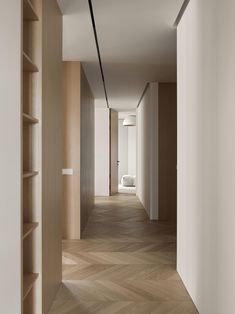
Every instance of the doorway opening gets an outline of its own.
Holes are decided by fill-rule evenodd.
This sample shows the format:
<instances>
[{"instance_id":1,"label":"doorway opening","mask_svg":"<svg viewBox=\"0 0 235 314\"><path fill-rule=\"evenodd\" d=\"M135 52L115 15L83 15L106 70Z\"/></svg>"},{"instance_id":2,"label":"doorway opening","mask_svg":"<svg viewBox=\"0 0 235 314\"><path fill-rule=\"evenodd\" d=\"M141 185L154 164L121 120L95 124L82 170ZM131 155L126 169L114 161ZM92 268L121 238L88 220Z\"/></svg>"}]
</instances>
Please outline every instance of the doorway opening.
<instances>
[{"instance_id":1,"label":"doorway opening","mask_svg":"<svg viewBox=\"0 0 235 314\"><path fill-rule=\"evenodd\" d=\"M118 117L118 192L128 194L136 194L136 154L137 156L136 148L136 144L137 140L136 135L136 111L132 111L130 112L119 112Z\"/></svg>"}]
</instances>

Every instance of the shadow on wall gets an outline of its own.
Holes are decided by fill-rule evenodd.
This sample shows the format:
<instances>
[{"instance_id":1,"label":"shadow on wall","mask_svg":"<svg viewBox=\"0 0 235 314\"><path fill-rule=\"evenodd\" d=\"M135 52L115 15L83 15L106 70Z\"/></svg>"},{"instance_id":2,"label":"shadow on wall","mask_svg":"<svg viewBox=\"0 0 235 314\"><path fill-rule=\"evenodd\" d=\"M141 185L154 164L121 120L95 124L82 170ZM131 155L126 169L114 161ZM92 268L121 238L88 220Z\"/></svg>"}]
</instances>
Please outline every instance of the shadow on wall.
<instances>
[{"instance_id":1,"label":"shadow on wall","mask_svg":"<svg viewBox=\"0 0 235 314\"><path fill-rule=\"evenodd\" d=\"M177 160L177 108L176 83L161 83L156 82L150 83L137 110L137 194L151 220L169 220L176 221L176 194L177 190L176 185L176 178L177 172L176 168Z\"/></svg>"}]
</instances>

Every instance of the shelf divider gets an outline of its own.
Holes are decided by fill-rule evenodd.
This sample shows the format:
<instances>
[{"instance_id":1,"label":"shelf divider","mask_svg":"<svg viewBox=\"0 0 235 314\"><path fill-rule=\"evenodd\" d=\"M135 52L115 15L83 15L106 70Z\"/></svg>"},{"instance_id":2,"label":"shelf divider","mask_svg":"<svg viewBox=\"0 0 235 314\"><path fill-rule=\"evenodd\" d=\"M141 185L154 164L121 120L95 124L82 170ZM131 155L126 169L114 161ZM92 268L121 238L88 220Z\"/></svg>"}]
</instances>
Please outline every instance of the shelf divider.
<instances>
[{"instance_id":1,"label":"shelf divider","mask_svg":"<svg viewBox=\"0 0 235 314\"><path fill-rule=\"evenodd\" d=\"M23 276L23 300L25 299L33 287L34 284L38 277L38 274L34 273L24 273Z\"/></svg>"},{"instance_id":2,"label":"shelf divider","mask_svg":"<svg viewBox=\"0 0 235 314\"><path fill-rule=\"evenodd\" d=\"M34 124L38 123L39 121L38 119L32 116L25 113L23 113L23 120L25 123Z\"/></svg>"},{"instance_id":3,"label":"shelf divider","mask_svg":"<svg viewBox=\"0 0 235 314\"><path fill-rule=\"evenodd\" d=\"M25 179L33 177L37 175L38 175L38 171L24 171L23 174L23 179Z\"/></svg>"}]
</instances>

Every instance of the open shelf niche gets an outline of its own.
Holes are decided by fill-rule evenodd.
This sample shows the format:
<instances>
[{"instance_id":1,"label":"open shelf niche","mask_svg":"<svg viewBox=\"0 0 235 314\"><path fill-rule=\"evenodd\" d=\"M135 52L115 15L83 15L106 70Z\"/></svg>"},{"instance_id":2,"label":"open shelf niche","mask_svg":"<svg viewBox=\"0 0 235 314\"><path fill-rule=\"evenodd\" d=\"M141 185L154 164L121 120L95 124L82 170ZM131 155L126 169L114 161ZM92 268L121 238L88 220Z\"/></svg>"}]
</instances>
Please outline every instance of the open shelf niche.
<instances>
[{"instance_id":1,"label":"open shelf niche","mask_svg":"<svg viewBox=\"0 0 235 314\"><path fill-rule=\"evenodd\" d=\"M38 223L24 223L23 226L23 239L24 239L28 236L38 227Z\"/></svg>"},{"instance_id":2,"label":"open shelf niche","mask_svg":"<svg viewBox=\"0 0 235 314\"><path fill-rule=\"evenodd\" d=\"M32 273L25 273L23 277L23 299L25 299L31 290L34 284L38 277L38 274Z\"/></svg>"},{"instance_id":3,"label":"open shelf niche","mask_svg":"<svg viewBox=\"0 0 235 314\"><path fill-rule=\"evenodd\" d=\"M41 0L23 0L23 14L22 18L23 30L22 71L23 83L22 90L23 94L22 115L22 153L23 157L22 168L22 196L23 200L22 217L22 254L23 258L22 275L22 306L24 314L38 314L42 313L41 286L41 259L41 219L42 215L41 200L41 177L40 173L41 161L41 105L42 101L41 90L41 82L42 46L41 42L42 26L41 16L42 8Z\"/></svg>"},{"instance_id":4,"label":"open shelf niche","mask_svg":"<svg viewBox=\"0 0 235 314\"><path fill-rule=\"evenodd\" d=\"M39 19L37 14L30 0L23 0L23 19L27 21L38 21Z\"/></svg>"},{"instance_id":5,"label":"open shelf niche","mask_svg":"<svg viewBox=\"0 0 235 314\"><path fill-rule=\"evenodd\" d=\"M37 72L39 71L38 68L33 62L28 55L24 52L23 53L23 68L24 72Z\"/></svg>"}]
</instances>

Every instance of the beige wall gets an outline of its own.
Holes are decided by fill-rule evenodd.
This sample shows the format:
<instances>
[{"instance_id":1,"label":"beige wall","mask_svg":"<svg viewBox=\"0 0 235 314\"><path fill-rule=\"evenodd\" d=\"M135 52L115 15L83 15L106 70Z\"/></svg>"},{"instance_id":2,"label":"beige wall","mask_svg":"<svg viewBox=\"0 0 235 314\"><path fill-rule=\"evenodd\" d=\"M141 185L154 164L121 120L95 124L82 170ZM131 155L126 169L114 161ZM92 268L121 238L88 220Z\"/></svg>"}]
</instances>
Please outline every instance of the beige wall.
<instances>
[{"instance_id":1,"label":"beige wall","mask_svg":"<svg viewBox=\"0 0 235 314\"><path fill-rule=\"evenodd\" d=\"M1 254L0 261L1 276L0 287L0 303L1 313L10 313L15 314L20 313L21 303L21 270L22 265L21 260L21 182L21 106L21 60L22 56L21 37L21 1L15 0L1 2L0 19L0 40L2 44L0 51L0 139L1 152L0 155L0 212L0 250Z\"/></svg>"},{"instance_id":2,"label":"beige wall","mask_svg":"<svg viewBox=\"0 0 235 314\"><path fill-rule=\"evenodd\" d=\"M43 222L42 229L43 233L42 246L43 261L42 262L43 304L43 313L48 313L49 309L61 282L61 230L62 178L61 174L62 164L62 72L62 17L56 0L43 0L43 66L42 78L43 84L42 89L42 127L43 131L42 136L43 145L42 158L42 194Z\"/></svg>"},{"instance_id":3,"label":"beige wall","mask_svg":"<svg viewBox=\"0 0 235 314\"><path fill-rule=\"evenodd\" d=\"M234 121L235 115L235 81L234 77L235 69L235 38L234 34L235 24L235 19L234 15L235 9L235 1L231 0L227 0L221 1L217 0L217 18L218 24L216 33L219 37L216 50L217 51L218 73L217 77L218 79L218 137L214 141L219 143L218 150L218 185L217 190L219 194L218 204L217 202L218 218L217 230L218 234L218 286L219 290L217 295L218 305L218 313L228 314L235 312L235 303L234 305L235 289L234 281L235 275L235 230L234 226L235 216L235 158L235 146L234 142L235 134L235 125Z\"/></svg>"},{"instance_id":4,"label":"beige wall","mask_svg":"<svg viewBox=\"0 0 235 314\"><path fill-rule=\"evenodd\" d=\"M94 100L88 83L81 66L80 62L64 62L64 70L63 74L64 80L64 163L63 169L73 169L73 175L65 175L63 179L64 183L63 218L63 237L66 239L80 239L90 213L93 208L94 196Z\"/></svg>"}]
</instances>

